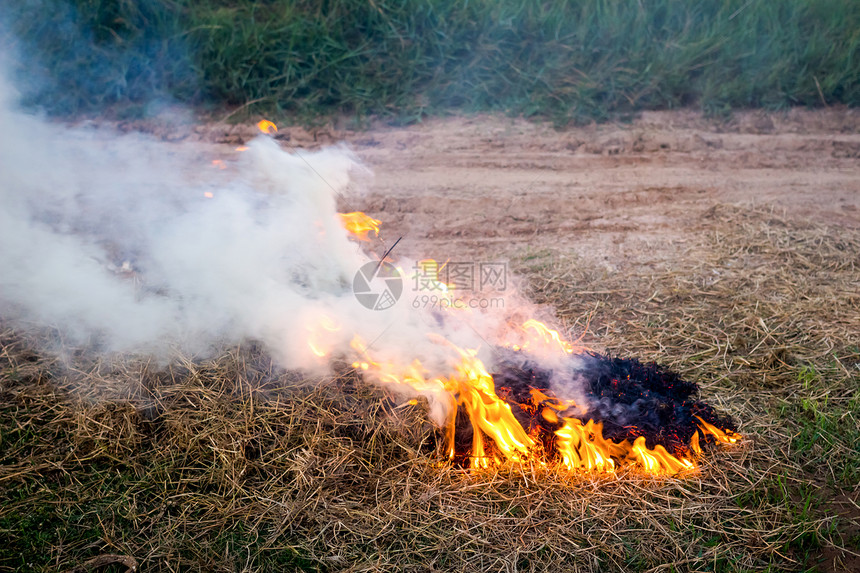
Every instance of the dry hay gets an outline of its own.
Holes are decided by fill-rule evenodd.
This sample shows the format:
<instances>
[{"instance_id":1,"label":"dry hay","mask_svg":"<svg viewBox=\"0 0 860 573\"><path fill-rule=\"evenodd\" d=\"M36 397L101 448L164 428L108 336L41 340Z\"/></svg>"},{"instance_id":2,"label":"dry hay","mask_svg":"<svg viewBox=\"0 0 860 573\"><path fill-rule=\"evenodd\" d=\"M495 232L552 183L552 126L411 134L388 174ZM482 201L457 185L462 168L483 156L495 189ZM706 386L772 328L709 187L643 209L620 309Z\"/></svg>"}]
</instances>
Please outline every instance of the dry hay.
<instances>
[{"instance_id":1,"label":"dry hay","mask_svg":"<svg viewBox=\"0 0 860 573\"><path fill-rule=\"evenodd\" d=\"M660 361L703 385L705 399L737 419L748 438L740 447L710 451L696 476L653 479L628 470L614 477L514 465L476 474L438 462L437 433L418 404L401 406L348 371L335 380L307 379L277 369L263 352L249 344L208 362L188 359L166 368L128 359L94 362L79 358L61 361L31 352L32 342L6 328L0 335L0 500L0 535L11 540L0 552L0 570L68 570L100 555L131 556L147 571L276 571L299 570L394 571L729 571L802 570L826 556L825 568L850 568L860 550L852 536L858 513L841 517L826 497L855 500L859 458L849 439L824 433L801 451L796 437L830 410L841 413L838 428L856 428L860 324L857 270L860 234L800 226L767 213L715 207L686 256L672 267L609 274L590 264L548 253L523 259L519 269L530 278L533 299L553 305L573 331L590 321L589 341L610 351Z\"/></svg>"}]
</instances>

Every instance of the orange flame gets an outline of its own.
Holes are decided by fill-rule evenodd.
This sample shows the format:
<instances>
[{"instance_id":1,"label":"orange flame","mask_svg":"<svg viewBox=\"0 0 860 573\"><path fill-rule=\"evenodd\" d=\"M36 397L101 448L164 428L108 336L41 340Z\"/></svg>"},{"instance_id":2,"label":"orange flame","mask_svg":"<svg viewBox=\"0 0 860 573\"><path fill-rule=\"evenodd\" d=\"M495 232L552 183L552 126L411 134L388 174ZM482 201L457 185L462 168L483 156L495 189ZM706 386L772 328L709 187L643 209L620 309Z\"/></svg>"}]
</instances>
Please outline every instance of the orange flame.
<instances>
[{"instance_id":1,"label":"orange flame","mask_svg":"<svg viewBox=\"0 0 860 573\"><path fill-rule=\"evenodd\" d=\"M418 280L421 286L420 289L425 290L429 292L438 293L437 296L448 298L450 300L451 291L455 289L457 285L444 283L440 277L449 261L440 264L436 259L428 258L416 262L415 269L416 273L414 278ZM450 304L442 308L448 309L453 308ZM468 307L461 307L464 309Z\"/></svg>"},{"instance_id":2,"label":"orange flame","mask_svg":"<svg viewBox=\"0 0 860 573\"><path fill-rule=\"evenodd\" d=\"M534 319L529 319L523 323L523 327L534 341L540 341L547 345L553 345L557 346L564 352L570 354L574 352L573 346L568 342L562 339L559 332L548 327L543 323ZM524 347L528 346L527 342Z\"/></svg>"},{"instance_id":3,"label":"orange flame","mask_svg":"<svg viewBox=\"0 0 860 573\"><path fill-rule=\"evenodd\" d=\"M323 342L330 337L325 334L327 333L337 332L341 329L340 325L328 316L324 315L320 317L318 329L310 328L311 333L308 339L308 345L312 353L319 358L325 358L328 354L328 350Z\"/></svg>"},{"instance_id":4,"label":"orange flame","mask_svg":"<svg viewBox=\"0 0 860 573\"><path fill-rule=\"evenodd\" d=\"M587 410L571 400L561 400L546 390L530 389L531 403L519 406L535 420L539 416L546 424L533 426L531 435L514 415L510 404L497 394L494 379L478 356L477 350L457 347L441 336L429 334L431 342L450 347L457 355L449 374L432 376L417 358L408 364L380 361L373 357L367 344L358 336L354 336L350 345L356 356L351 366L371 375L381 383L389 385L412 398L406 404L417 405L416 395L428 396L428 407L441 404L447 416L444 424L445 454L450 460L463 453L455 451L456 416L459 408L468 416L472 429L472 443L466 459L469 466L478 470L504 462L536 461L540 466L547 466L540 456L547 445L553 446L561 465L571 471L588 471L614 473L622 466L634 465L649 475L670 476L696 470L695 457L702 454L700 439L710 435L719 443L736 444L743 436L734 432L721 430L697 417L699 427L692 437L685 454L672 455L660 444L649 450L642 435L631 441L615 442L604 437L602 423L594 420L583 421L569 414L575 408L583 415ZM523 323L521 331L529 338L522 345L542 344L568 355L580 350L547 325L532 319ZM340 327L334 320L323 316L317 329L311 329L308 344L312 353L322 359L329 357L329 348L325 344ZM340 214L344 226L363 241L370 230L378 233L379 222L360 212Z\"/></svg>"},{"instance_id":5,"label":"orange flame","mask_svg":"<svg viewBox=\"0 0 860 573\"><path fill-rule=\"evenodd\" d=\"M460 356L452 375L430 378L418 359L406 366L376 361L370 355L367 347L359 337L354 337L352 347L360 355L352 366L372 374L383 383L406 386L419 393L446 396L449 415L445 428L447 458L455 458L454 446L456 406L461 406L469 418L473 433L468 463L471 468L487 468L503 461L520 462L531 458L540 446L534 437L530 436L513 414L510 405L497 395L492 376L478 357L476 350L453 347ZM540 415L551 424L562 424L555 432L555 444L562 463L567 469L614 473L620 463L635 463L647 473L654 475L673 475L694 470L696 466L692 460L672 455L661 445L649 450L641 436L632 443L628 441L617 443L603 437L602 423L591 420L585 423L576 418L559 417L560 412L576 405L572 400L564 402L534 388L531 393L536 408L540 408ZM701 452L696 435L690 447L693 454Z\"/></svg>"},{"instance_id":6,"label":"orange flame","mask_svg":"<svg viewBox=\"0 0 860 573\"><path fill-rule=\"evenodd\" d=\"M278 131L276 124L268 120L264 119L257 123L257 126L260 131L265 134L272 134Z\"/></svg>"},{"instance_id":7,"label":"orange flame","mask_svg":"<svg viewBox=\"0 0 860 573\"><path fill-rule=\"evenodd\" d=\"M705 435L710 434L719 442L727 444L735 444L743 437L739 434L731 431L730 430L724 431L706 422L698 416L694 416L699 420L700 428Z\"/></svg>"},{"instance_id":8,"label":"orange flame","mask_svg":"<svg viewBox=\"0 0 860 573\"><path fill-rule=\"evenodd\" d=\"M691 461L673 456L666 451L664 447L658 444L653 450L647 450L644 436L639 436L634 442L632 446L633 454L645 470L649 473L656 475L674 475L683 471L695 469L695 465Z\"/></svg>"},{"instance_id":9,"label":"orange flame","mask_svg":"<svg viewBox=\"0 0 860 573\"><path fill-rule=\"evenodd\" d=\"M695 464L690 460L674 456L661 445L657 445L652 451L646 447L644 436L639 437L631 444L628 440L618 443L605 439L602 432L602 423L591 420L584 424L577 418L564 418L565 425L555 432L558 450L564 465L570 469L580 469L612 473L616 468L616 460L636 462L647 473L655 475L672 475L695 469Z\"/></svg>"},{"instance_id":10,"label":"orange flame","mask_svg":"<svg viewBox=\"0 0 860 573\"><path fill-rule=\"evenodd\" d=\"M369 241L368 233L372 231L378 237L381 221L374 219L362 212L352 212L350 213L339 213L342 225L359 240L364 241Z\"/></svg>"},{"instance_id":11,"label":"orange flame","mask_svg":"<svg viewBox=\"0 0 860 573\"><path fill-rule=\"evenodd\" d=\"M523 323L521 329L527 339L521 344L509 344L508 346L517 351L534 349L537 347L547 348L557 350L567 354L580 353L589 350L587 347L572 343L564 339L557 330L551 329L545 324L535 319L529 319Z\"/></svg>"},{"instance_id":12,"label":"orange flame","mask_svg":"<svg viewBox=\"0 0 860 573\"><path fill-rule=\"evenodd\" d=\"M693 435L690 442L690 448L692 452L696 455L702 455L702 450L700 444L698 430Z\"/></svg>"},{"instance_id":13,"label":"orange flame","mask_svg":"<svg viewBox=\"0 0 860 573\"><path fill-rule=\"evenodd\" d=\"M580 420L573 418L565 418L565 425L554 433L558 436L557 446L564 465L570 469L581 469L614 472L616 466L611 456L622 457L627 453L627 449L622 445L604 439L602 433L602 423L596 423L590 419L584 426Z\"/></svg>"},{"instance_id":14,"label":"orange flame","mask_svg":"<svg viewBox=\"0 0 860 573\"><path fill-rule=\"evenodd\" d=\"M483 435L489 436L504 456L511 461L521 461L535 445L534 439L530 438L512 413L510 405L498 397L494 388L493 378L486 370L481 360L476 357L477 350L464 350L457 348L463 360L456 366L457 374L447 381L446 388L455 392L458 404L463 406L468 415L473 427L473 440L470 464L474 467L489 467L490 460L487 455ZM449 447L453 454L453 443Z\"/></svg>"}]
</instances>

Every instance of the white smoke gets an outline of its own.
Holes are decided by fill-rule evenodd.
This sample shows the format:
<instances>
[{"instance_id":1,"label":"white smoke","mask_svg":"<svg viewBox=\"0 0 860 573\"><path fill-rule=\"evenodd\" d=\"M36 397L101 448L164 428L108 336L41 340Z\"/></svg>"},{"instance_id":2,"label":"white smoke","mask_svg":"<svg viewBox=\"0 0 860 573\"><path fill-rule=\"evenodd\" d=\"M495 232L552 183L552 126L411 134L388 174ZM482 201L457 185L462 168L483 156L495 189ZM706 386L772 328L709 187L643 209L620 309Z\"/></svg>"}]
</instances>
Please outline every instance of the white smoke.
<instances>
[{"instance_id":1,"label":"white smoke","mask_svg":"<svg viewBox=\"0 0 860 573\"><path fill-rule=\"evenodd\" d=\"M72 127L48 121L15 108L14 89L0 79L0 315L22 328L55 328L63 333L65 341L106 352L145 353L167 360L174 353L210 353L248 338L263 341L284 367L319 368L324 365L308 346L312 339L330 355L347 353L354 334L373 344L382 359L409 361L419 358L442 369L452 350L427 341L428 318L410 308L405 300L386 312L367 309L352 294L352 280L359 267L373 259L351 240L336 215L337 195L355 193L350 176L367 172L347 148L337 147L315 152L287 153L271 137L260 135L241 152L201 144L167 143L142 135L121 135L104 128ZM446 334L461 343L481 344L474 332ZM337 331L319 331L324 318L339 324Z\"/></svg>"},{"instance_id":2,"label":"white smoke","mask_svg":"<svg viewBox=\"0 0 860 573\"><path fill-rule=\"evenodd\" d=\"M345 282L350 262L360 260L333 219L334 194L344 190L356 161L344 150L328 150L308 155L307 162L280 151L272 140L261 138L250 143L248 154L237 154L234 168L222 171L211 165L213 150L190 145L170 145L141 136L122 136L95 129L71 128L43 121L5 107L0 110L0 269L0 298L6 311L45 326L56 326L82 343L95 337L109 351L163 352L171 344L196 352L215 342L256 335L272 309L291 308L338 289ZM314 174L309 164L328 175L325 182Z\"/></svg>"},{"instance_id":3,"label":"white smoke","mask_svg":"<svg viewBox=\"0 0 860 573\"><path fill-rule=\"evenodd\" d=\"M450 375L460 355L451 345L480 349L485 362L508 329L509 313L504 310L448 312L413 308L407 295L386 311L366 309L353 294L353 276L375 257L350 238L336 214L337 197L352 197L358 192L354 176L369 173L346 147L335 147L315 152L288 153L266 134L253 139L244 151L195 143L169 143L139 134L119 134L103 127L69 127L17 109L15 90L0 77L0 316L20 329L57 329L66 345L79 345L96 352L145 354L166 362L179 353L206 356L247 339L262 341L283 367L320 371L336 357L357 358L350 345L355 335L371 346L375 360L407 365L419 359L430 376ZM450 399L428 390L434 420L443 422ZM400 259L407 288L413 262ZM508 295L505 305L523 310L523 303Z\"/></svg>"}]
</instances>

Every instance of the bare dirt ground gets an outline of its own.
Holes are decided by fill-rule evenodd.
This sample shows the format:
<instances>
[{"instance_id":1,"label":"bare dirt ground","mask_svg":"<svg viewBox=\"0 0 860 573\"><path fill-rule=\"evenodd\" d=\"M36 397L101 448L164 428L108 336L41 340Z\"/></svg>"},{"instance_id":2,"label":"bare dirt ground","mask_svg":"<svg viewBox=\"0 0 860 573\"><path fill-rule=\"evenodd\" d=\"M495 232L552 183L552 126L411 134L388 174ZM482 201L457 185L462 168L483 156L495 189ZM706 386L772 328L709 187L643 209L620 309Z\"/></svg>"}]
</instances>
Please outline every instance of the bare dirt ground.
<instances>
[{"instance_id":1,"label":"bare dirt ground","mask_svg":"<svg viewBox=\"0 0 860 573\"><path fill-rule=\"evenodd\" d=\"M647 112L631 123L595 125L556 131L553 127L500 116L450 117L405 127L378 126L364 132L285 129L277 135L284 145L298 149L345 141L376 174L365 197L344 200L344 209L363 210L382 220L386 238L404 237L399 248L414 255L455 260L502 257L532 249L552 248L603 261L610 268L669 263L701 227L700 222L714 206L720 203L771 209L788 218L840 227L860 227L860 113L856 110L793 110L786 112L738 112L728 121L706 119L692 111ZM254 126L215 124L196 128L196 136L214 143L240 143L256 134Z\"/></svg>"},{"instance_id":2,"label":"bare dirt ground","mask_svg":"<svg viewBox=\"0 0 860 573\"><path fill-rule=\"evenodd\" d=\"M426 254L461 257L492 252L495 256L525 247L573 250L581 256L603 258L610 266L670 259L712 206L719 203L770 205L790 216L839 225L860 226L860 118L857 114L793 113L787 116L745 115L726 127L709 123L691 113L649 113L630 125L605 125L562 131L504 118L445 119L406 129L383 130L349 139L357 152L373 168L377 176L364 208L384 221L387 232L404 236L405 245L432 251Z\"/></svg>"}]
</instances>

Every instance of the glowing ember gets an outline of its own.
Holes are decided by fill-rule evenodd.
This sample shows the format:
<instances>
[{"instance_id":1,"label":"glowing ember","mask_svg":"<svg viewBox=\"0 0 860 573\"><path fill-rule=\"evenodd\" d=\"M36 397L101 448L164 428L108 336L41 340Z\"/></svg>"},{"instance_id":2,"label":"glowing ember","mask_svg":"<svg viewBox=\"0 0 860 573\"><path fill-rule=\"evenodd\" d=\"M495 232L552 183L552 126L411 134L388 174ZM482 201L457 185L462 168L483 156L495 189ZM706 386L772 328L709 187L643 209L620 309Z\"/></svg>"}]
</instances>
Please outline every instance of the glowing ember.
<instances>
[{"instance_id":1,"label":"glowing ember","mask_svg":"<svg viewBox=\"0 0 860 573\"><path fill-rule=\"evenodd\" d=\"M272 122L268 120L262 120L256 124L258 128L262 133L268 134L272 134L278 131L277 125Z\"/></svg>"},{"instance_id":2,"label":"glowing ember","mask_svg":"<svg viewBox=\"0 0 860 573\"><path fill-rule=\"evenodd\" d=\"M369 241L368 233L372 232L378 237L381 222L369 216L362 212L352 212L350 213L340 213L339 216L343 226L359 240L364 241Z\"/></svg>"}]
</instances>

